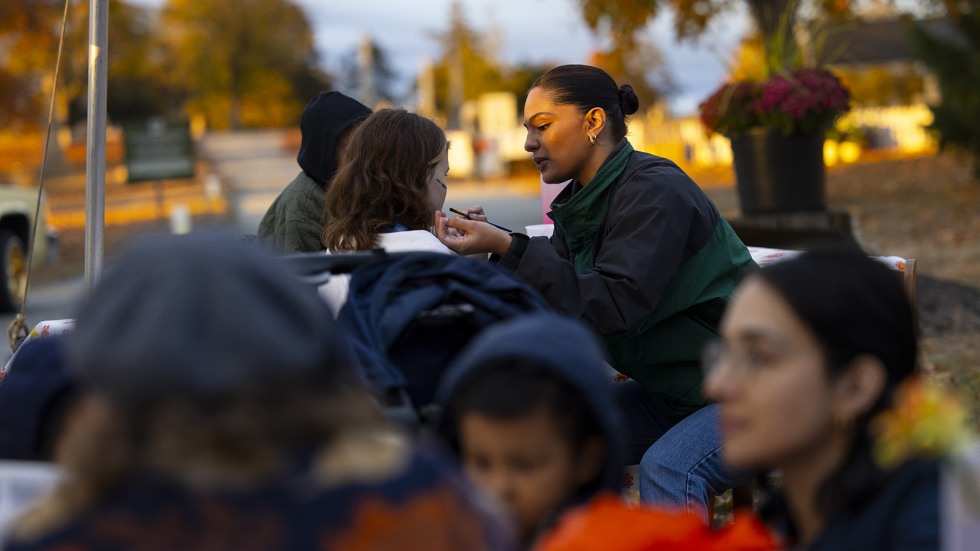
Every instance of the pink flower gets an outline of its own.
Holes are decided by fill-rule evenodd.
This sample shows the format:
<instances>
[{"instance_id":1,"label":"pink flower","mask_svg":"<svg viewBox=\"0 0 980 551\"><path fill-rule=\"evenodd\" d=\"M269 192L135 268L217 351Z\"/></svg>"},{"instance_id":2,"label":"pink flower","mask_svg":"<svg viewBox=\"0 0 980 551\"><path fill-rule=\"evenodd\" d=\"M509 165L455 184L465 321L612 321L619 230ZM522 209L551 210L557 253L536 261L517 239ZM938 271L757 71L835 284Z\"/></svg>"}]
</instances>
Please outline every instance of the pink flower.
<instances>
[{"instance_id":1,"label":"pink flower","mask_svg":"<svg viewBox=\"0 0 980 551\"><path fill-rule=\"evenodd\" d=\"M778 129L787 134L817 130L827 127L840 115L848 110L849 93L832 73L822 69L806 68L774 76L762 83L750 82L726 83L700 105L702 122L708 131L729 134L736 134L754 127L766 127Z\"/></svg>"}]
</instances>

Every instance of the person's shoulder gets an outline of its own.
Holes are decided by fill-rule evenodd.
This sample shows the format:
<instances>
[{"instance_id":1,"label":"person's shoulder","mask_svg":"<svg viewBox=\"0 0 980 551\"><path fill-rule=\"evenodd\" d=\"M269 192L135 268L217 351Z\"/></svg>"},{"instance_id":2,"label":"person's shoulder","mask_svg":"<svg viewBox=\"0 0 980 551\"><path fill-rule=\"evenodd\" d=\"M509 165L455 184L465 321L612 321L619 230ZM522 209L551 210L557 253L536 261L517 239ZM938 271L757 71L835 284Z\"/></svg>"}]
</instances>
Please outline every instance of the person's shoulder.
<instances>
[{"instance_id":1,"label":"person's shoulder","mask_svg":"<svg viewBox=\"0 0 980 551\"><path fill-rule=\"evenodd\" d=\"M883 491L890 500L901 508L914 510L933 511L938 515L940 478L940 463L936 460L916 460L906 464L890 477Z\"/></svg>"},{"instance_id":2,"label":"person's shoulder","mask_svg":"<svg viewBox=\"0 0 980 551\"><path fill-rule=\"evenodd\" d=\"M940 466L937 460L914 460L905 464L890 476L870 504L869 508L878 510L894 528L896 532L908 534L938 533L940 490Z\"/></svg>"},{"instance_id":3,"label":"person's shoulder","mask_svg":"<svg viewBox=\"0 0 980 551\"><path fill-rule=\"evenodd\" d=\"M409 230L409 231L385 233L379 235L379 243L381 247L390 252L399 252L422 251L435 252L447 254L455 254L430 232L425 230Z\"/></svg>"},{"instance_id":4,"label":"person's shoulder","mask_svg":"<svg viewBox=\"0 0 980 551\"><path fill-rule=\"evenodd\" d=\"M288 202L292 202L299 201L312 196L319 197L321 201L325 193L324 187L311 178L305 172L300 171L297 175L286 187L280 195L281 198L288 198Z\"/></svg>"},{"instance_id":5,"label":"person's shoulder","mask_svg":"<svg viewBox=\"0 0 980 551\"><path fill-rule=\"evenodd\" d=\"M49 494L18 519L10 534L2 549L31 550L70 549L81 551L92 549L133 549L144 543L148 534L157 534L173 525L163 526L168 521L179 520L180 515L190 516L187 500L188 494L174 484L164 483L162 479L139 472L126 479L117 491L101 495L84 505L69 503L57 491ZM130 529L107 534L104 526L125 526Z\"/></svg>"},{"instance_id":6,"label":"person's shoulder","mask_svg":"<svg viewBox=\"0 0 980 551\"><path fill-rule=\"evenodd\" d=\"M485 502L466 480L456 464L441 450L422 441L413 441L393 433L378 433L373 435L369 432L338 439L318 459L314 469L323 476L319 495L310 502L310 506L336 510L341 503L345 520L332 527L335 537L351 542L360 542L364 548L373 547L369 542L377 542L377 525L384 525L390 537L418 536L420 529L427 533L434 550L450 549L438 543L452 541L443 537L449 533L478 547L500 548L505 527L490 504Z\"/></svg>"},{"instance_id":7,"label":"person's shoulder","mask_svg":"<svg viewBox=\"0 0 980 551\"><path fill-rule=\"evenodd\" d=\"M640 171L659 171L667 173L675 173L687 175L673 160L643 151L634 150L627 164L627 170L633 169Z\"/></svg>"},{"instance_id":8,"label":"person's shoulder","mask_svg":"<svg viewBox=\"0 0 980 551\"><path fill-rule=\"evenodd\" d=\"M940 519L940 473L938 461L915 460L905 464L890 475L873 495L864 502L840 513L835 522L830 524L814 549L880 549L918 551L934 550L939 548Z\"/></svg>"},{"instance_id":9,"label":"person's shoulder","mask_svg":"<svg viewBox=\"0 0 980 551\"><path fill-rule=\"evenodd\" d=\"M868 506L882 505L894 510L908 508L938 508L938 497L940 481L940 466L937 460L913 460L906 463L891 473L871 500Z\"/></svg>"},{"instance_id":10,"label":"person's shoulder","mask_svg":"<svg viewBox=\"0 0 980 551\"><path fill-rule=\"evenodd\" d=\"M622 180L624 184L643 184L647 186L696 186L692 179L675 163L669 159L641 151L633 151L623 173Z\"/></svg>"},{"instance_id":11,"label":"person's shoulder","mask_svg":"<svg viewBox=\"0 0 980 551\"><path fill-rule=\"evenodd\" d=\"M703 192L687 174L671 160L641 151L634 151L621 177L617 192L620 201L635 202L645 199L658 202L669 201L681 204L700 203Z\"/></svg>"},{"instance_id":12,"label":"person's shoulder","mask_svg":"<svg viewBox=\"0 0 980 551\"><path fill-rule=\"evenodd\" d=\"M301 170L294 179L288 183L276 197L267 209L260 223L259 230L260 238L264 233L266 234L274 232L281 219L286 217L299 197L304 194L309 193L310 185L316 183Z\"/></svg>"}]
</instances>

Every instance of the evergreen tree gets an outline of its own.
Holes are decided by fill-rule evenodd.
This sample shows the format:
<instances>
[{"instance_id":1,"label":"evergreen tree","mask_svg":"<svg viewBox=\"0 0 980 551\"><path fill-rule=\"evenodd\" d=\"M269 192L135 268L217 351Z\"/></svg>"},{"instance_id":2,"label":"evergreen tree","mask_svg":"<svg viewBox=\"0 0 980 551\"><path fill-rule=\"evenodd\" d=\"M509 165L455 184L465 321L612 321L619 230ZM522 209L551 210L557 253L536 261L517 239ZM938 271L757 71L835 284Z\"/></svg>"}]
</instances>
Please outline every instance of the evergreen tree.
<instances>
[{"instance_id":1,"label":"evergreen tree","mask_svg":"<svg viewBox=\"0 0 980 551\"><path fill-rule=\"evenodd\" d=\"M974 177L980 181L980 127L977 123L980 119L980 69L980 10L974 5L964 5L957 14L953 13L951 19L957 35L948 38L927 32L923 25L912 22L912 33L920 59L932 70L938 82L942 98L940 104L932 107L934 119L931 127L940 134L940 147L951 147L967 151L974 159Z\"/></svg>"}]
</instances>

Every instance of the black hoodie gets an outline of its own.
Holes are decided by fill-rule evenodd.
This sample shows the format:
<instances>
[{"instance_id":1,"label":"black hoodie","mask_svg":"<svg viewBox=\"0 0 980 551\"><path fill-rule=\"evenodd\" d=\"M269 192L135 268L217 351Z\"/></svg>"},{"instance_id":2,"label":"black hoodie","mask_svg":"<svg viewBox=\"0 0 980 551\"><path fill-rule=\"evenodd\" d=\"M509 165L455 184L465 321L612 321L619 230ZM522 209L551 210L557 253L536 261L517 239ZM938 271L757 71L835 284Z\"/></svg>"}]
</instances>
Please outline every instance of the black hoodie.
<instances>
[{"instance_id":1,"label":"black hoodie","mask_svg":"<svg viewBox=\"0 0 980 551\"><path fill-rule=\"evenodd\" d=\"M300 124L301 134L301 145L297 160L303 171L312 179L323 187L332 179L337 170L336 153L338 139L348 128L368 117L372 110L357 101L339 92L331 91L321 93L310 101L303 111Z\"/></svg>"},{"instance_id":2,"label":"black hoodie","mask_svg":"<svg viewBox=\"0 0 980 551\"><path fill-rule=\"evenodd\" d=\"M605 362L601 345L593 332L579 321L553 314L535 314L513 318L491 326L482 332L457 357L444 376L437 394L437 403L446 405L463 382L474 370L489 361L498 358L525 358L534 361L577 389L596 417L600 428L607 441L608 449L600 477L599 487L586 495L575 496L568 506L585 503L597 492L603 490L619 492L622 486L625 436L620 413L612 392L613 372ZM437 430L442 439L458 454L457 421L453 411L445 411L439 420ZM561 511L556 511L551 521L555 520Z\"/></svg>"}]
</instances>

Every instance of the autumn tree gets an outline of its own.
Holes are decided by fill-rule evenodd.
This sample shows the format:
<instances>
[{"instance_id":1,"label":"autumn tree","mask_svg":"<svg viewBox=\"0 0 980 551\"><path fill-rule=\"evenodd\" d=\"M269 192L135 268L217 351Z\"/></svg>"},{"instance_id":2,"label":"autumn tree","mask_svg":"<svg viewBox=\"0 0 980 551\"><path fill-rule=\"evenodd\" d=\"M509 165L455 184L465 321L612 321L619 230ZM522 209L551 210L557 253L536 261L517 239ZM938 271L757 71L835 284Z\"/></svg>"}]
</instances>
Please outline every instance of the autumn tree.
<instances>
[{"instance_id":1,"label":"autumn tree","mask_svg":"<svg viewBox=\"0 0 980 551\"><path fill-rule=\"evenodd\" d=\"M629 44L647 24L662 12L668 10L673 13L675 36L681 40L697 40L715 18L731 13L736 5L743 4L747 7L755 25L766 42L776 37L781 26L788 32L792 29L795 17L799 13L806 14L809 18L822 17L838 21L850 19L876 5L886 5L901 9L911 6L924 14L942 11L953 14L976 4L975 0L924 0L917 2L898 0L576 0L585 23L595 32L609 37L613 44ZM781 19L788 14L788 25L781 25Z\"/></svg>"},{"instance_id":2,"label":"autumn tree","mask_svg":"<svg viewBox=\"0 0 980 551\"><path fill-rule=\"evenodd\" d=\"M108 0L107 114L110 121L117 122L172 114L179 110L181 98L179 88L170 80L162 58L161 44L158 37L155 14L151 10L120 0ZM63 61L61 91L67 103L67 122L72 125L82 123L86 118L87 101L89 18L90 2L77 0L72 5Z\"/></svg>"},{"instance_id":3,"label":"autumn tree","mask_svg":"<svg viewBox=\"0 0 980 551\"><path fill-rule=\"evenodd\" d=\"M641 32L651 20L665 10L673 12L675 36L681 40L697 40L713 20L731 12L737 4L743 4L748 10L755 25L754 33L745 39L732 64L732 79L764 79L775 71L803 63L807 58L798 46L795 32L797 20L817 24L809 33L811 37L833 30L834 26L872 10L897 10L910 7L910 3L899 0L577 0L584 20L597 35L606 37L614 50L629 52L643 39ZM910 74L885 81L878 74L850 80L866 93L870 103L884 103L900 100L918 93L921 83L920 75ZM926 0L912 6L920 16L945 11L954 15L976 2L972 0ZM882 89L886 86L896 87L890 95ZM815 42L807 46L819 49L820 45ZM811 55L827 52L807 52Z\"/></svg>"},{"instance_id":4,"label":"autumn tree","mask_svg":"<svg viewBox=\"0 0 980 551\"><path fill-rule=\"evenodd\" d=\"M514 94L521 107L527 91L533 82L553 65L544 63L520 62L512 65L500 62L496 47L497 41L493 30L481 33L470 25L458 0L451 3L449 27L432 35L441 46L441 53L433 65L436 109L446 114L448 127L458 127L459 109L464 101L475 100L487 92L509 92Z\"/></svg>"},{"instance_id":5,"label":"autumn tree","mask_svg":"<svg viewBox=\"0 0 980 551\"><path fill-rule=\"evenodd\" d=\"M173 77L184 86L188 95L185 110L192 114L202 114L212 128L232 128L286 125L295 122L308 99L329 85L330 79L320 68L312 29L304 11L290 0L167 0L161 14L162 27L166 29L166 53Z\"/></svg>"},{"instance_id":6,"label":"autumn tree","mask_svg":"<svg viewBox=\"0 0 980 551\"><path fill-rule=\"evenodd\" d=\"M553 67L555 64L525 62L509 66L505 69L504 80L501 86L501 90L512 92L518 99L519 109L523 109L523 103L532 84L543 74Z\"/></svg>"},{"instance_id":7,"label":"autumn tree","mask_svg":"<svg viewBox=\"0 0 980 551\"><path fill-rule=\"evenodd\" d=\"M5 100L0 106L0 125L9 128L26 125L36 127L46 121L65 5L63 0L3 0L0 4L0 64L0 86ZM108 67L107 111L110 122L167 114L179 108L180 92L168 79L157 37L156 20L153 12L122 0L108 0ZM71 0L69 8L57 93L58 104L54 123L81 124L86 118L88 77L89 1Z\"/></svg>"},{"instance_id":8,"label":"autumn tree","mask_svg":"<svg viewBox=\"0 0 980 551\"><path fill-rule=\"evenodd\" d=\"M980 128L976 125L980 117L980 95L976 92L980 86L980 7L963 2L952 2L949 11L954 31L953 36L943 37L932 34L923 25L912 23L914 29L913 36L920 57L935 75L939 85L941 96L941 103L931 107L934 117L931 127L940 133L940 146L962 149L972 155L974 178L980 182Z\"/></svg>"},{"instance_id":9,"label":"autumn tree","mask_svg":"<svg viewBox=\"0 0 980 551\"><path fill-rule=\"evenodd\" d=\"M0 93L0 128L35 128L40 125L46 113L46 98L50 98L60 30L60 23L64 4L62 0L3 0L0 4Z\"/></svg>"},{"instance_id":10,"label":"autumn tree","mask_svg":"<svg viewBox=\"0 0 980 551\"><path fill-rule=\"evenodd\" d=\"M668 73L661 53L655 45L643 39L638 39L629 46L616 47L594 52L589 61L591 65L598 67L610 74L617 83L630 84L637 95L641 109L649 108L660 102L675 89L672 77Z\"/></svg>"},{"instance_id":11,"label":"autumn tree","mask_svg":"<svg viewBox=\"0 0 980 551\"><path fill-rule=\"evenodd\" d=\"M459 111L464 101L477 99L481 93L501 90L504 79L501 68L496 59L496 52L490 51L486 37L469 25L459 0L451 2L449 25L447 29L433 33L434 38L438 41L442 49L441 54L434 64L433 71L435 82L436 108L447 115L447 125L451 128L459 128Z\"/></svg>"},{"instance_id":12,"label":"autumn tree","mask_svg":"<svg viewBox=\"0 0 980 551\"><path fill-rule=\"evenodd\" d=\"M683 40L695 40L704 32L711 21L721 15L730 13L736 4L743 1L747 6L759 30L767 38L775 35L780 25L780 19L790 6L814 9L835 18L847 17L859 2L852 0L811 0L805 3L797 0L578 0L583 18L588 26L594 31L608 36L614 44L629 45L646 25L663 11L669 9L674 13L674 30L677 38Z\"/></svg>"},{"instance_id":13,"label":"autumn tree","mask_svg":"<svg viewBox=\"0 0 980 551\"><path fill-rule=\"evenodd\" d=\"M736 4L743 3L748 8L764 51L762 60L769 67L787 66L798 53L795 49L793 31L797 15L800 10L838 20L851 17L856 6L863 3L859 0L578 0L583 19L593 32L608 39L614 49L629 51L635 48L640 34L647 24L662 12L668 10L674 14L674 35L680 40L696 41L705 31L710 23L718 17L731 13Z\"/></svg>"},{"instance_id":14,"label":"autumn tree","mask_svg":"<svg viewBox=\"0 0 980 551\"><path fill-rule=\"evenodd\" d=\"M836 68L835 72L850 93L853 103L860 106L872 107L894 105L909 105L921 98L925 88L925 79L916 66L908 66L899 71L890 71L882 67L876 67L860 70L841 68Z\"/></svg>"}]
</instances>

